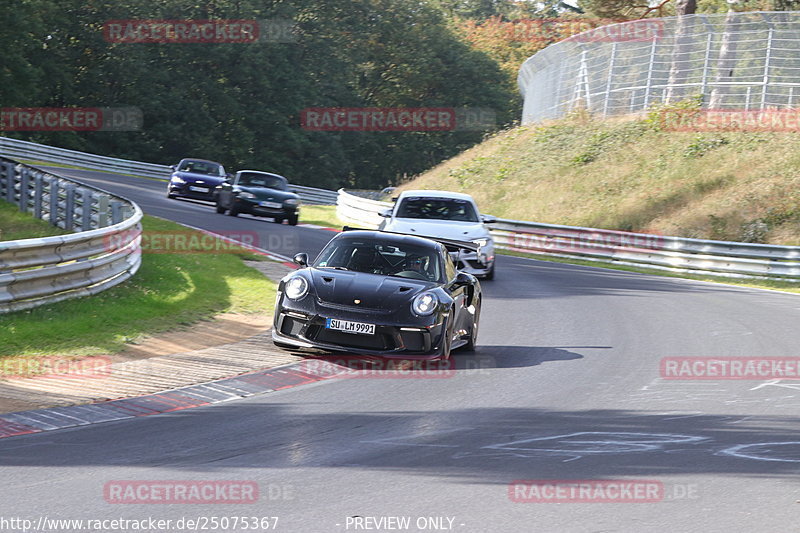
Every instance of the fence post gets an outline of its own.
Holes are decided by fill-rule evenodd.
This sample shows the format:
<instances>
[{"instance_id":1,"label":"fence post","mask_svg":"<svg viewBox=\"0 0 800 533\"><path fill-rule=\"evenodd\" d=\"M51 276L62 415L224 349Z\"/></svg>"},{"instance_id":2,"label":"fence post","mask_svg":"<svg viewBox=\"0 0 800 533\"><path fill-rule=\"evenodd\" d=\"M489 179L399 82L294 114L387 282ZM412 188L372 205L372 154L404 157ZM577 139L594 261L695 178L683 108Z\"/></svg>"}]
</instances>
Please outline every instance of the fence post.
<instances>
[{"instance_id":1,"label":"fence post","mask_svg":"<svg viewBox=\"0 0 800 533\"><path fill-rule=\"evenodd\" d=\"M702 78L701 85L701 94L704 101L707 87L707 81L709 68L711 49L713 34L709 33L707 37L707 41L704 62Z\"/></svg>"},{"instance_id":2,"label":"fence post","mask_svg":"<svg viewBox=\"0 0 800 533\"><path fill-rule=\"evenodd\" d=\"M613 72L615 64L617 42L613 42L612 45L608 71L604 105L603 110L603 115L604 117L608 115L608 111L611 88L613 76Z\"/></svg>"},{"instance_id":3,"label":"fence post","mask_svg":"<svg viewBox=\"0 0 800 533\"><path fill-rule=\"evenodd\" d=\"M649 62L646 85L645 91L644 104L644 108L647 109L649 105L652 82L652 77L654 65L656 47L656 43L657 39L653 39L652 41Z\"/></svg>"},{"instance_id":4,"label":"fence post","mask_svg":"<svg viewBox=\"0 0 800 533\"><path fill-rule=\"evenodd\" d=\"M109 217L109 204L110 200L108 195L104 194L97 195L98 203L98 228L102 228L109 225L108 221Z\"/></svg>"},{"instance_id":5,"label":"fence post","mask_svg":"<svg viewBox=\"0 0 800 533\"><path fill-rule=\"evenodd\" d=\"M765 53L765 60L761 100L760 109L763 110L766 106L766 102L767 88L769 80L769 73L771 58L771 52L774 29L771 25L768 34L767 45Z\"/></svg>"}]
</instances>

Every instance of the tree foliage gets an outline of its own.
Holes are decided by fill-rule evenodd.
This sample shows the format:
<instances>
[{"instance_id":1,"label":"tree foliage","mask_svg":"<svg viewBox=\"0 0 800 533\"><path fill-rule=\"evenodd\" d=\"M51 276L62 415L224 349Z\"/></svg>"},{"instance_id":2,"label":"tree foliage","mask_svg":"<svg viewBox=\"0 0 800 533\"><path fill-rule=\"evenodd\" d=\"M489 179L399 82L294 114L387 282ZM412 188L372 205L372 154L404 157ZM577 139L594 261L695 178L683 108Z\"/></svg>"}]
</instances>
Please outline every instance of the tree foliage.
<instances>
[{"instance_id":1,"label":"tree foliage","mask_svg":"<svg viewBox=\"0 0 800 533\"><path fill-rule=\"evenodd\" d=\"M279 172L295 183L327 187L349 186L379 188L396 182L401 175L418 173L480 141L484 132L314 132L300 128L301 110L312 107L477 107L495 110L499 127L518 114L507 79L492 59L473 48L454 32L445 11L433 0L339 0L330 3L313 0L156 0L6 0L0 8L5 23L0 28L0 107L98 107L137 106L143 111L144 129L134 132L65 132L7 133L14 137L113 156L165 163L189 156L217 159L231 169L253 168ZM102 30L106 21L131 19L203 20L208 19L291 19L295 25L295 42L203 44L149 43L124 44L105 41Z\"/></svg>"}]
</instances>

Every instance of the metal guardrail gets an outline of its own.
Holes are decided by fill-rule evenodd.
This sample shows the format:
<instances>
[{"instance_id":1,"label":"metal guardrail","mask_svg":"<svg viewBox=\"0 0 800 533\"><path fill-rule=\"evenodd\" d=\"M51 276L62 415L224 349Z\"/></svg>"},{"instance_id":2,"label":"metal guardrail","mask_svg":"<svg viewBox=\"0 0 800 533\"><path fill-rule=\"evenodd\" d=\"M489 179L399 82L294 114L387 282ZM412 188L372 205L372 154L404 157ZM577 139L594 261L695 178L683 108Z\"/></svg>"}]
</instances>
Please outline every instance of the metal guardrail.
<instances>
[{"instance_id":1,"label":"metal guardrail","mask_svg":"<svg viewBox=\"0 0 800 533\"><path fill-rule=\"evenodd\" d=\"M168 166L102 156L3 137L0 137L0 156L60 164L72 165L99 171L121 173L163 180L169 180L172 169ZM337 193L333 191L290 184L290 189L297 193L305 204L332 205L336 203Z\"/></svg>"},{"instance_id":2,"label":"metal guardrail","mask_svg":"<svg viewBox=\"0 0 800 533\"><path fill-rule=\"evenodd\" d=\"M800 247L706 240L539 223L506 219L499 219L490 227L496 248L512 251L643 267L679 272L730 277L782 279L788 281L800 281ZM343 221L364 227L376 228L382 219L377 213L392 206L389 202L379 202L353 195L340 188L336 214Z\"/></svg>"},{"instance_id":3,"label":"metal guardrail","mask_svg":"<svg viewBox=\"0 0 800 533\"><path fill-rule=\"evenodd\" d=\"M103 191L12 160L0 157L0 198L18 206L20 210L68 231L78 231L68 235L0 242L0 314L30 308L71 298L92 295L112 287L128 279L135 274L141 263L141 225L142 211L135 203Z\"/></svg>"}]
</instances>

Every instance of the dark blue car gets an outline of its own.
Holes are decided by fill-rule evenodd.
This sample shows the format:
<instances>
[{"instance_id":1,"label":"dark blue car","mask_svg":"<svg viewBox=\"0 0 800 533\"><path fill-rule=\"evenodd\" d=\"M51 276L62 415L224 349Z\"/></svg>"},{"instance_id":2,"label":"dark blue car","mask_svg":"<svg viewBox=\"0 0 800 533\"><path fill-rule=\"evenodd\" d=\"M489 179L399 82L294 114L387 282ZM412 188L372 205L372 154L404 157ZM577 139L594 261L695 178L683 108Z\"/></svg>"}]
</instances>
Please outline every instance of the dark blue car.
<instances>
[{"instance_id":1,"label":"dark blue car","mask_svg":"<svg viewBox=\"0 0 800 533\"><path fill-rule=\"evenodd\" d=\"M168 185L167 198L183 197L210 201L214 201L214 189L228 177L224 168L220 163L202 159L182 159L179 164L172 166L173 171Z\"/></svg>"}]
</instances>

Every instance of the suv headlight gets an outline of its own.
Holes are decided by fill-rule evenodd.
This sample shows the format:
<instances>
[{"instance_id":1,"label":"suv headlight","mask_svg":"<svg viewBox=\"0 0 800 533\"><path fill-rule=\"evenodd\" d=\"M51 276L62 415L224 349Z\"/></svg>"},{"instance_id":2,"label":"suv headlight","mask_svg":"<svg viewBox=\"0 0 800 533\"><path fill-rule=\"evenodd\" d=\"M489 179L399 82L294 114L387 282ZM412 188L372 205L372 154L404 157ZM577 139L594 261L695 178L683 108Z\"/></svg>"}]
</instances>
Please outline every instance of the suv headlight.
<instances>
[{"instance_id":1,"label":"suv headlight","mask_svg":"<svg viewBox=\"0 0 800 533\"><path fill-rule=\"evenodd\" d=\"M294 300L300 299L308 293L308 283L304 277L300 276L296 276L285 282L284 291L287 297Z\"/></svg>"},{"instance_id":2,"label":"suv headlight","mask_svg":"<svg viewBox=\"0 0 800 533\"><path fill-rule=\"evenodd\" d=\"M299 205L299 201L300 200L291 198L286 200L283 203L289 206L295 206Z\"/></svg>"},{"instance_id":3,"label":"suv headlight","mask_svg":"<svg viewBox=\"0 0 800 533\"><path fill-rule=\"evenodd\" d=\"M171 179L172 183L183 184L186 182L181 177L177 176L173 176Z\"/></svg>"},{"instance_id":4,"label":"suv headlight","mask_svg":"<svg viewBox=\"0 0 800 533\"><path fill-rule=\"evenodd\" d=\"M432 314L439 302L435 294L430 292L423 292L415 297L412 303L412 309L415 314L423 316Z\"/></svg>"},{"instance_id":5,"label":"suv headlight","mask_svg":"<svg viewBox=\"0 0 800 533\"><path fill-rule=\"evenodd\" d=\"M246 191L242 191L238 193L239 198L248 199L254 199L256 198L255 194Z\"/></svg>"}]
</instances>

